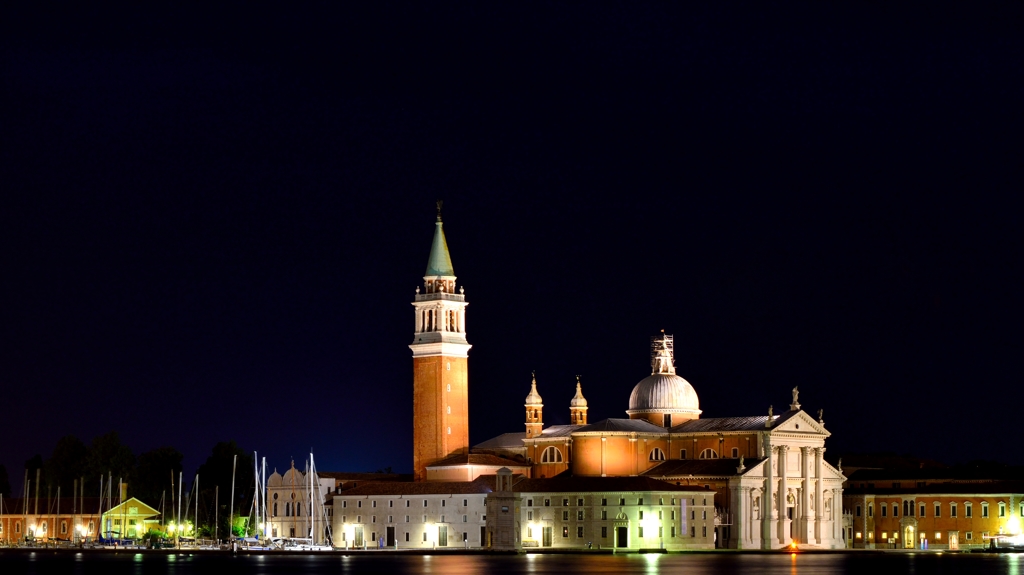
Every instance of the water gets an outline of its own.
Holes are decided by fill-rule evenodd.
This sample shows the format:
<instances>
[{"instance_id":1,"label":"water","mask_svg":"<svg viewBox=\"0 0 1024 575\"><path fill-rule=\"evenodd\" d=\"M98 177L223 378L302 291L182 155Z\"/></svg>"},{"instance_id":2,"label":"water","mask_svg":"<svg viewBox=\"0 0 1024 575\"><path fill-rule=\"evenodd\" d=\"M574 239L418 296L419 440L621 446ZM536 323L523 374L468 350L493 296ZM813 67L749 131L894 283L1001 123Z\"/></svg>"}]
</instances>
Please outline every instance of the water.
<instances>
[{"instance_id":1,"label":"water","mask_svg":"<svg viewBox=\"0 0 1024 575\"><path fill-rule=\"evenodd\" d=\"M1024 575L1024 555L908 553L774 554L719 553L676 555L539 555L513 556L473 555L414 555L302 556L258 555L250 556L169 554L97 553L82 554L45 552L32 553L0 551L0 572L4 575L36 574L85 575L187 575L198 574L207 575L394 574L398 573L447 575L478 574L494 575L513 574L567 575L576 574L680 574L807 575L853 573L874 575L895 574L963 574L978 575L997 574Z\"/></svg>"}]
</instances>

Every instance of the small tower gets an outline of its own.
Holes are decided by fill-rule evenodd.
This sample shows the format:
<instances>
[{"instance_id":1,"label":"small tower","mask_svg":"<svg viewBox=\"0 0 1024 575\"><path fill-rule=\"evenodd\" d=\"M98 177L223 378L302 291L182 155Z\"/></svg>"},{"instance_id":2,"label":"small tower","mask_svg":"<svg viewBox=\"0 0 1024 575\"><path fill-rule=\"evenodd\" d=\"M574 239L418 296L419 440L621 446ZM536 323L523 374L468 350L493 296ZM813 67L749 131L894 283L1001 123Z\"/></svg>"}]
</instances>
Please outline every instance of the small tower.
<instances>
[{"instance_id":1,"label":"small tower","mask_svg":"<svg viewBox=\"0 0 1024 575\"><path fill-rule=\"evenodd\" d=\"M434 234L424 280L423 293L417 288L413 304L415 311L415 330L413 343L409 346L412 350L414 375L413 404L413 468L415 480L426 480L426 466L452 455L469 453L468 411L468 352L471 347L466 338L465 314L467 303L461 290L456 294L456 280L443 229L439 202Z\"/></svg>"},{"instance_id":2,"label":"small tower","mask_svg":"<svg viewBox=\"0 0 1024 575\"><path fill-rule=\"evenodd\" d=\"M535 371L532 375L531 391L525 399L526 419L526 438L528 439L540 436L543 428L542 413L543 404L542 399L537 391L536 384Z\"/></svg>"},{"instance_id":3,"label":"small tower","mask_svg":"<svg viewBox=\"0 0 1024 575\"><path fill-rule=\"evenodd\" d=\"M577 375L576 391L575 395L570 402L570 420L572 425L587 425L587 401L584 397L581 390L580 376Z\"/></svg>"}]
</instances>

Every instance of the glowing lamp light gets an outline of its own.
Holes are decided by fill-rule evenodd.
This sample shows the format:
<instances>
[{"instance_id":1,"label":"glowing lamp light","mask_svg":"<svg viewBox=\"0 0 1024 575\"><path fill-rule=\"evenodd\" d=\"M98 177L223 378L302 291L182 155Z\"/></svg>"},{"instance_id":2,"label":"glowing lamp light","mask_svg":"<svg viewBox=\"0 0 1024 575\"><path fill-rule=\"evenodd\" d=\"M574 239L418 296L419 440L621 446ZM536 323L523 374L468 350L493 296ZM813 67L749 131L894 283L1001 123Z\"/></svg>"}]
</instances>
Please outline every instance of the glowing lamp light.
<instances>
[{"instance_id":1,"label":"glowing lamp light","mask_svg":"<svg viewBox=\"0 0 1024 575\"><path fill-rule=\"evenodd\" d=\"M793 540L789 546L791 550L796 551L798 548L798 542L795 540Z\"/></svg>"},{"instance_id":2,"label":"glowing lamp light","mask_svg":"<svg viewBox=\"0 0 1024 575\"><path fill-rule=\"evenodd\" d=\"M1012 535L1016 535L1021 533L1021 527L1019 518L1015 516L1011 516L1007 523L1006 528L1008 533Z\"/></svg>"}]
</instances>

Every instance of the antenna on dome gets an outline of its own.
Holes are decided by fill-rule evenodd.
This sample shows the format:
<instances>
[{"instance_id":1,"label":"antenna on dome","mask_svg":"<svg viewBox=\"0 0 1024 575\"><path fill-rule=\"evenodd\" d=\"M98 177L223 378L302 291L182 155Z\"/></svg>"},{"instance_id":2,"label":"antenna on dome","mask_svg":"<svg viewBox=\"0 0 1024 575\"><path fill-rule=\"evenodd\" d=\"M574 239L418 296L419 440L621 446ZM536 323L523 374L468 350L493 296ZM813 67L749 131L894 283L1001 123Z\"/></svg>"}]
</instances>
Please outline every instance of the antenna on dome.
<instances>
[{"instance_id":1,"label":"antenna on dome","mask_svg":"<svg viewBox=\"0 0 1024 575\"><path fill-rule=\"evenodd\" d=\"M437 221L441 222L441 213L443 202L444 201L440 199L436 201L437 213Z\"/></svg>"}]
</instances>

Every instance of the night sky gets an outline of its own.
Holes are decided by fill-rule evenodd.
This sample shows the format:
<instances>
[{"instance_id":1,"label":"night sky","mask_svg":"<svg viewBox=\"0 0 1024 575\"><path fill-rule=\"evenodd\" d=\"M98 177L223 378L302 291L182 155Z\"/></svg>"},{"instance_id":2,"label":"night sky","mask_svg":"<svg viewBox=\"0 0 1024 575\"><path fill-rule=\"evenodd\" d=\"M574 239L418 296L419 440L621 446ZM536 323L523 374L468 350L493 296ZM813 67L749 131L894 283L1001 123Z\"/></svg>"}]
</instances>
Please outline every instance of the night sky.
<instances>
[{"instance_id":1,"label":"night sky","mask_svg":"<svg viewBox=\"0 0 1024 575\"><path fill-rule=\"evenodd\" d=\"M830 460L843 452L896 451L953 463L982 458L1014 462L1021 405L1021 211L1024 86L1024 7L1012 1L916 9L881 3L384 3L317 3L271 7L230 1L217 8L149 3L118 8L26 2L0 7L0 391L0 460L18 483L22 462L71 433L87 441L114 428L136 452L170 444L185 453L186 474L203 461L216 441L234 440L281 470L313 449L321 471L411 470L413 295L424 274L439 198L454 268L467 294L471 442L523 428L523 401L535 369L547 424L567 423L577 373L590 404L589 421L625 416L631 388L649 373L649 338L661 329L675 335L677 372L695 386L705 418L784 412L794 385L809 413L824 407Z\"/></svg>"}]
</instances>

